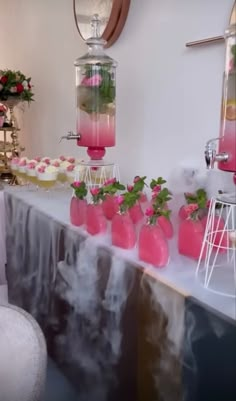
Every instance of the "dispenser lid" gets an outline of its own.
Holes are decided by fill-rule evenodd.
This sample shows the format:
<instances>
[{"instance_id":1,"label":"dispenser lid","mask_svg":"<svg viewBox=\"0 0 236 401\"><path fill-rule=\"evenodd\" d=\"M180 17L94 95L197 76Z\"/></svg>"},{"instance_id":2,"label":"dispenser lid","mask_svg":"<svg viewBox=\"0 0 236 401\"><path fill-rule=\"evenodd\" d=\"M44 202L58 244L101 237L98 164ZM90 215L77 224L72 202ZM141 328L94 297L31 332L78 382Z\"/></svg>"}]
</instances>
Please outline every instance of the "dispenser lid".
<instances>
[{"instance_id":1,"label":"dispenser lid","mask_svg":"<svg viewBox=\"0 0 236 401\"><path fill-rule=\"evenodd\" d=\"M90 63L91 64L103 64L110 65L114 67L117 67L117 62L106 54L104 51L104 47L107 42L101 37L100 30L101 22L98 14L94 14L91 21L91 37L84 42L88 45L88 52L84 55L76 60L74 64L76 66L78 66Z\"/></svg>"}]
</instances>

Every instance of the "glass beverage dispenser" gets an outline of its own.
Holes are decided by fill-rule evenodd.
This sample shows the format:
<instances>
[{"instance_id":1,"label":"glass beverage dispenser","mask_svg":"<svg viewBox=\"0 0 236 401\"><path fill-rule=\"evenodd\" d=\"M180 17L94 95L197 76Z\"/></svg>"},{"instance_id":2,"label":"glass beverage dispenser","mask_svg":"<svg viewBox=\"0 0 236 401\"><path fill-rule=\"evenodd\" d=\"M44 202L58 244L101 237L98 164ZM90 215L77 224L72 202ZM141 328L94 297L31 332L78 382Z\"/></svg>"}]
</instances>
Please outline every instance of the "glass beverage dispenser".
<instances>
[{"instance_id":1,"label":"glass beverage dispenser","mask_svg":"<svg viewBox=\"0 0 236 401\"><path fill-rule=\"evenodd\" d=\"M234 6L231 23L225 34L226 48L226 58L224 75L223 80L222 107L220 125L220 137L215 139L209 140L207 143L205 153L205 157L208 168L213 168L215 162L218 162L218 166L220 170L236 173L236 9ZM216 141L219 141L218 154L216 151ZM236 176L234 175L234 181Z\"/></svg>"},{"instance_id":2,"label":"glass beverage dispenser","mask_svg":"<svg viewBox=\"0 0 236 401\"><path fill-rule=\"evenodd\" d=\"M100 22L98 16L94 15L91 22L92 30L92 37L86 41L88 48L88 52L82 57L77 59L75 63L76 75L77 118L76 124L77 140L78 146L87 147L87 152L91 160L101 160L105 154L105 148L115 146L115 123L116 107L115 103L116 95L116 86L115 75L117 63L111 58L105 54L104 49L105 42L100 36Z\"/></svg>"},{"instance_id":3,"label":"glass beverage dispenser","mask_svg":"<svg viewBox=\"0 0 236 401\"><path fill-rule=\"evenodd\" d=\"M226 33L226 60L223 84L222 106L221 122L219 144L219 153L227 155L227 159L218 162L219 169L227 171L236 172L236 26L234 23Z\"/></svg>"}]
</instances>

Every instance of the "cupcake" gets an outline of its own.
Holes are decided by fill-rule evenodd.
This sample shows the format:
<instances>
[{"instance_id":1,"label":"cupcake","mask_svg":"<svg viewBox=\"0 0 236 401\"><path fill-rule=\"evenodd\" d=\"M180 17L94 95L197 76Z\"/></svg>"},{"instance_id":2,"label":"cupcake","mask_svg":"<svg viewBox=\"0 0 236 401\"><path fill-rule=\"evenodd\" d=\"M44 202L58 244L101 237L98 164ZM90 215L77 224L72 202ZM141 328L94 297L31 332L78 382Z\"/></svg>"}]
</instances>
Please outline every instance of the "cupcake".
<instances>
[{"instance_id":1,"label":"cupcake","mask_svg":"<svg viewBox=\"0 0 236 401\"><path fill-rule=\"evenodd\" d=\"M20 158L18 165L18 172L23 175L26 173L26 168L27 164L29 161L30 160L26 157L21 157L23 158Z\"/></svg>"},{"instance_id":2,"label":"cupcake","mask_svg":"<svg viewBox=\"0 0 236 401\"><path fill-rule=\"evenodd\" d=\"M43 162L47 164L48 166L50 164L50 160L52 160L48 157L44 157L40 160Z\"/></svg>"},{"instance_id":3,"label":"cupcake","mask_svg":"<svg viewBox=\"0 0 236 401\"><path fill-rule=\"evenodd\" d=\"M36 173L38 181L38 183L40 186L45 188L49 188L55 185L57 179L58 173L58 168L54 166L50 165L45 166L43 165L36 167Z\"/></svg>"},{"instance_id":4,"label":"cupcake","mask_svg":"<svg viewBox=\"0 0 236 401\"><path fill-rule=\"evenodd\" d=\"M59 168L62 161L58 158L54 159L51 159L50 163L51 165L56 167Z\"/></svg>"},{"instance_id":5,"label":"cupcake","mask_svg":"<svg viewBox=\"0 0 236 401\"><path fill-rule=\"evenodd\" d=\"M66 160L65 160L63 161L62 161L60 165L59 170L58 180L63 183L64 182L67 180L66 173L67 168L72 164Z\"/></svg>"},{"instance_id":6,"label":"cupcake","mask_svg":"<svg viewBox=\"0 0 236 401\"><path fill-rule=\"evenodd\" d=\"M37 184L37 179L36 170L37 162L34 160L30 160L28 164L26 166L26 173L28 177L29 181L30 181L34 184Z\"/></svg>"},{"instance_id":7,"label":"cupcake","mask_svg":"<svg viewBox=\"0 0 236 401\"><path fill-rule=\"evenodd\" d=\"M70 163L75 164L75 158L73 157L67 157L66 160Z\"/></svg>"},{"instance_id":8,"label":"cupcake","mask_svg":"<svg viewBox=\"0 0 236 401\"><path fill-rule=\"evenodd\" d=\"M74 181L75 177L75 166L76 165L72 164L68 166L66 170L66 174L67 180L71 185Z\"/></svg>"}]
</instances>

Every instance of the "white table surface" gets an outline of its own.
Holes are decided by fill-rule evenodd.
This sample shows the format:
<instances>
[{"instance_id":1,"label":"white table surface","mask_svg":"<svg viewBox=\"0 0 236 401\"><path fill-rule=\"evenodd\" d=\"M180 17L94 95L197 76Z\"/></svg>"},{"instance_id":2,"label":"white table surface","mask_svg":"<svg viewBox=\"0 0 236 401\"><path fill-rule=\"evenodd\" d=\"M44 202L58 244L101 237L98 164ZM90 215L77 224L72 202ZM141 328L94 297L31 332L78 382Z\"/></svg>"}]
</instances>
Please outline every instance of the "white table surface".
<instances>
[{"instance_id":1,"label":"white table surface","mask_svg":"<svg viewBox=\"0 0 236 401\"><path fill-rule=\"evenodd\" d=\"M170 252L171 256L169 265L163 269L158 269L139 261L137 255L137 249L131 251L127 251L116 248L111 245L111 235L94 236L94 244L102 245L110 248L113 252L126 259L132 261L137 268L141 266L147 274L164 283L168 286L173 288L185 296L192 296L205 306L212 309L228 318L233 319L236 323L236 298L219 295L204 288L202 284L195 275L197 263L188 258L179 255L177 249L176 239L170 241ZM64 225L70 225L71 229L78 231L84 235L88 235L84 229L75 227L70 224L69 215L69 209L71 190L67 191L57 190L49 192L32 190L27 190L22 187L18 188L14 187L8 187L4 190L41 211ZM222 276L222 283L224 280L224 276Z\"/></svg>"}]
</instances>

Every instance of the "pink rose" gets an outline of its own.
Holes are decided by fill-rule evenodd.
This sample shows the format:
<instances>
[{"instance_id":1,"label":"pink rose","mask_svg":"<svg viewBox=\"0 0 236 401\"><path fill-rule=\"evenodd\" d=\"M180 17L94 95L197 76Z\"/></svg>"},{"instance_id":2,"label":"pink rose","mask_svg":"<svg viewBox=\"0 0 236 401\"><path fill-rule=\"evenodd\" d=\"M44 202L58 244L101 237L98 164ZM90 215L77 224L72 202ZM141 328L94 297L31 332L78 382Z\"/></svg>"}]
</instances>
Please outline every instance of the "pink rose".
<instances>
[{"instance_id":1,"label":"pink rose","mask_svg":"<svg viewBox=\"0 0 236 401\"><path fill-rule=\"evenodd\" d=\"M190 205L186 205L184 208L185 211L188 217L194 212L198 210L199 208L197 204L188 204Z\"/></svg>"},{"instance_id":2,"label":"pink rose","mask_svg":"<svg viewBox=\"0 0 236 401\"><path fill-rule=\"evenodd\" d=\"M149 217L153 216L154 214L154 209L152 208L147 208L145 212L145 215Z\"/></svg>"},{"instance_id":3,"label":"pink rose","mask_svg":"<svg viewBox=\"0 0 236 401\"><path fill-rule=\"evenodd\" d=\"M36 163L34 162L30 162L29 164L28 162L27 168L31 169L35 169L36 165Z\"/></svg>"},{"instance_id":4,"label":"pink rose","mask_svg":"<svg viewBox=\"0 0 236 401\"><path fill-rule=\"evenodd\" d=\"M129 185L127 185L127 188L128 192L132 192L134 187L135 186Z\"/></svg>"},{"instance_id":5,"label":"pink rose","mask_svg":"<svg viewBox=\"0 0 236 401\"><path fill-rule=\"evenodd\" d=\"M92 195L93 196L97 196L98 195L100 191L99 188L91 188L90 191Z\"/></svg>"},{"instance_id":6,"label":"pink rose","mask_svg":"<svg viewBox=\"0 0 236 401\"><path fill-rule=\"evenodd\" d=\"M75 163L75 158L71 157L69 157L68 159L67 157L67 161L70 163Z\"/></svg>"},{"instance_id":7,"label":"pink rose","mask_svg":"<svg viewBox=\"0 0 236 401\"><path fill-rule=\"evenodd\" d=\"M43 161L45 163L48 165L50 164L50 158L44 158Z\"/></svg>"},{"instance_id":8,"label":"pink rose","mask_svg":"<svg viewBox=\"0 0 236 401\"><path fill-rule=\"evenodd\" d=\"M39 157L35 157L35 160L38 162L42 161L41 160L41 158Z\"/></svg>"},{"instance_id":9,"label":"pink rose","mask_svg":"<svg viewBox=\"0 0 236 401\"><path fill-rule=\"evenodd\" d=\"M55 167L60 167L60 163L57 161L56 161L51 164Z\"/></svg>"},{"instance_id":10,"label":"pink rose","mask_svg":"<svg viewBox=\"0 0 236 401\"><path fill-rule=\"evenodd\" d=\"M79 181L75 181L73 184L74 187L79 188L81 184L81 182Z\"/></svg>"},{"instance_id":11,"label":"pink rose","mask_svg":"<svg viewBox=\"0 0 236 401\"><path fill-rule=\"evenodd\" d=\"M141 177L140 179L140 176L136 176L133 181L134 183L138 183L136 182L140 181Z\"/></svg>"},{"instance_id":12,"label":"pink rose","mask_svg":"<svg viewBox=\"0 0 236 401\"><path fill-rule=\"evenodd\" d=\"M153 188L153 192L158 193L161 191L161 185L157 185Z\"/></svg>"},{"instance_id":13,"label":"pink rose","mask_svg":"<svg viewBox=\"0 0 236 401\"><path fill-rule=\"evenodd\" d=\"M69 172L72 172L74 170L75 166L72 164L68 166L66 170Z\"/></svg>"},{"instance_id":14,"label":"pink rose","mask_svg":"<svg viewBox=\"0 0 236 401\"><path fill-rule=\"evenodd\" d=\"M39 174L40 173L44 173L45 171L45 166L40 166L38 169Z\"/></svg>"},{"instance_id":15,"label":"pink rose","mask_svg":"<svg viewBox=\"0 0 236 401\"><path fill-rule=\"evenodd\" d=\"M58 158L62 161L65 161L66 160L65 156L61 155L63 156L61 156Z\"/></svg>"},{"instance_id":16,"label":"pink rose","mask_svg":"<svg viewBox=\"0 0 236 401\"><path fill-rule=\"evenodd\" d=\"M22 160L19 162L19 166L26 166L27 163L26 160Z\"/></svg>"},{"instance_id":17,"label":"pink rose","mask_svg":"<svg viewBox=\"0 0 236 401\"><path fill-rule=\"evenodd\" d=\"M12 159L11 163L17 165L15 164L19 164L19 160L21 160L17 157L16 157Z\"/></svg>"},{"instance_id":18,"label":"pink rose","mask_svg":"<svg viewBox=\"0 0 236 401\"><path fill-rule=\"evenodd\" d=\"M124 200L124 196L123 195L119 195L115 197L116 202L119 206L123 204Z\"/></svg>"},{"instance_id":19,"label":"pink rose","mask_svg":"<svg viewBox=\"0 0 236 401\"><path fill-rule=\"evenodd\" d=\"M101 75L97 74L94 75L89 78L86 78L86 77L82 80L81 84L85 86L89 86L93 87L100 86L101 82L102 82L102 78Z\"/></svg>"},{"instance_id":20,"label":"pink rose","mask_svg":"<svg viewBox=\"0 0 236 401\"><path fill-rule=\"evenodd\" d=\"M104 186L106 186L114 184L116 182L116 178L113 178L109 179L104 182Z\"/></svg>"}]
</instances>

